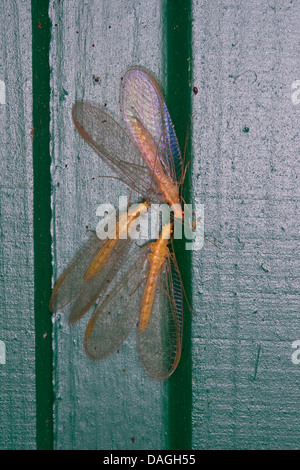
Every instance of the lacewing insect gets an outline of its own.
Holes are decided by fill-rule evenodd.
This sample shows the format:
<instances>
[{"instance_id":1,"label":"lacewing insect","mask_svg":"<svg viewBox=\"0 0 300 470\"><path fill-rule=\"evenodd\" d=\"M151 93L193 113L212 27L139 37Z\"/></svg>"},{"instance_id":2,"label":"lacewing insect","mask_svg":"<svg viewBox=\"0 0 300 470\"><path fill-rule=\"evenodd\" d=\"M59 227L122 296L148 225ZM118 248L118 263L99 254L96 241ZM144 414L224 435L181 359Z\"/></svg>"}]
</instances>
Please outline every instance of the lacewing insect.
<instances>
[{"instance_id":1,"label":"lacewing insect","mask_svg":"<svg viewBox=\"0 0 300 470\"><path fill-rule=\"evenodd\" d=\"M182 219L179 189L183 176L181 155L174 128L162 94L157 83L152 76L142 69L129 69L125 74L121 82L121 112L130 135L111 117L101 109L91 104L78 102L73 105L72 116L76 129L83 138L110 168L114 170L119 179L146 199L150 201L161 201L174 207L174 217Z\"/></svg>"},{"instance_id":2,"label":"lacewing insect","mask_svg":"<svg viewBox=\"0 0 300 470\"><path fill-rule=\"evenodd\" d=\"M157 380L164 380L174 372L180 359L182 339L182 293L180 276L176 262L168 247L171 223L163 227L160 239L141 248L132 250L133 244L120 239L103 242L92 237L57 282L50 301L50 310L56 311L77 297L69 318L69 324L79 320L96 301L100 293L107 294L104 301L98 304L87 326L84 343L87 354L93 359L98 360L107 357L123 343L140 313L137 331L137 341L140 359L149 376ZM86 103L75 103L72 111L73 121L78 132L120 179L150 202L160 200L173 206L175 218L182 218L179 190L183 177L181 155L171 118L158 85L151 75L140 69L129 69L123 77L121 85L121 112L130 135L106 113L96 106ZM130 259L130 265L118 284L108 289L119 270L120 262ZM123 230L119 224L119 231Z\"/></svg>"},{"instance_id":3,"label":"lacewing insect","mask_svg":"<svg viewBox=\"0 0 300 470\"><path fill-rule=\"evenodd\" d=\"M174 372L180 360L182 343L182 296L180 275L175 261L167 246L170 241L171 224L167 224L163 227L160 237L156 242L150 243L141 249L140 256L124 276L120 282L109 294L103 302L96 307L90 319L85 332L84 344L87 355L94 360L101 360L113 353L125 340L139 315L137 330L137 344L140 361L148 375L155 380L165 380Z\"/></svg>"},{"instance_id":4,"label":"lacewing insect","mask_svg":"<svg viewBox=\"0 0 300 470\"><path fill-rule=\"evenodd\" d=\"M74 259L62 274L56 283L51 296L49 308L51 312L55 312L68 304L76 298L68 320L70 325L77 322L92 306L97 300L100 294L104 295L109 288L118 271L120 264L130 249L133 240L128 237L123 240L122 235L137 221L139 216L148 210L148 203L141 203L130 208L126 217L122 213L116 225L116 236L111 238L109 232L106 240L100 240L94 232Z\"/></svg>"}]
</instances>

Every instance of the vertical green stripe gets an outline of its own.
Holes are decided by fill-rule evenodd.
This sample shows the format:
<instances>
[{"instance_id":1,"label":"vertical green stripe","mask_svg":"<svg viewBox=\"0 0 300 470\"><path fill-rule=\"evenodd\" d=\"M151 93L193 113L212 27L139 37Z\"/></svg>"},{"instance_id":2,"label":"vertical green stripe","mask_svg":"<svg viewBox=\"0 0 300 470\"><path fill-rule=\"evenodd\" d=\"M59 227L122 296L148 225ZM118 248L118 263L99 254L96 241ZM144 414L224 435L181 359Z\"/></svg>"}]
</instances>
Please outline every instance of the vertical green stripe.
<instances>
[{"instance_id":1,"label":"vertical green stripe","mask_svg":"<svg viewBox=\"0 0 300 470\"><path fill-rule=\"evenodd\" d=\"M31 4L32 12L32 60L33 82L33 173L34 183L34 245L35 321L36 343L36 377L37 433L36 440L38 449L51 449L53 445L53 426L52 410L53 400L52 377L52 331L51 318L48 308L51 289L51 237L50 232L51 210L50 201L51 191L49 142L50 144L50 114L49 110L50 88L49 50L50 40L50 21L48 15L49 0L32 0Z\"/></svg>"},{"instance_id":2,"label":"vertical green stripe","mask_svg":"<svg viewBox=\"0 0 300 470\"><path fill-rule=\"evenodd\" d=\"M191 73L191 0L166 0L166 35L167 57L167 103L176 131L180 146L183 152L185 145L187 125L191 122L191 89L190 85ZM191 449L192 443L191 411L192 407L192 388L191 331L191 313L185 304L184 313L184 326L182 358L177 370L169 381L169 445L171 450L182 449ZM174 244L176 256L187 296L191 300L191 252L185 250L185 240L179 240ZM191 178L187 171L183 195L185 202L190 203L189 190ZM185 164L190 159L188 147L185 157Z\"/></svg>"}]
</instances>

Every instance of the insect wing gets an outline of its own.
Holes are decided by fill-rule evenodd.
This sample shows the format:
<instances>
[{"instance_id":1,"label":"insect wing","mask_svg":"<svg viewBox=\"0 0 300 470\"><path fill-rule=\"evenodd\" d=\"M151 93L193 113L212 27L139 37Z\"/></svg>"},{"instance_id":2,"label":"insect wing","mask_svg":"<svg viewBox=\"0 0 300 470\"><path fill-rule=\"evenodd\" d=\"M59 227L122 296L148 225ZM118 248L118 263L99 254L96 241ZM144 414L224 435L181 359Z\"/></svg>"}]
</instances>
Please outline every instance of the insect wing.
<instances>
[{"instance_id":1,"label":"insect wing","mask_svg":"<svg viewBox=\"0 0 300 470\"><path fill-rule=\"evenodd\" d=\"M51 312L55 312L62 308L69 303L75 298L85 285L84 276L87 269L96 253L99 251L105 242L98 238L94 232L79 251L75 257L62 274L56 283L52 292L49 308Z\"/></svg>"},{"instance_id":2,"label":"insect wing","mask_svg":"<svg viewBox=\"0 0 300 470\"><path fill-rule=\"evenodd\" d=\"M85 275L95 256L103 247L106 243L106 239L102 240L97 237L96 232L92 231L89 239L84 244L56 282L50 300L49 308L51 312L55 312L62 308L75 299L86 284ZM108 227L115 227L114 222L116 215L114 211L106 218L104 223L108 225ZM107 237L109 238L114 236L114 232L107 232Z\"/></svg>"},{"instance_id":3,"label":"insect wing","mask_svg":"<svg viewBox=\"0 0 300 470\"><path fill-rule=\"evenodd\" d=\"M175 266L170 255L166 260L164 265L160 273L155 297L150 319L146 329L143 333L137 328L137 344L141 363L149 376L155 380L165 380L174 372L180 360L182 344L182 292L180 275Z\"/></svg>"},{"instance_id":4,"label":"insect wing","mask_svg":"<svg viewBox=\"0 0 300 470\"><path fill-rule=\"evenodd\" d=\"M162 194L154 180L151 172L144 162L138 150L130 138L116 121L106 113L99 108L91 104L78 102L74 104L72 112L73 121L78 132L89 145L116 174L120 180L146 198L152 195L156 199L162 199Z\"/></svg>"},{"instance_id":5,"label":"insect wing","mask_svg":"<svg viewBox=\"0 0 300 470\"><path fill-rule=\"evenodd\" d=\"M181 181L182 173L182 159L174 127L163 96L157 83L151 75L142 69L133 69L128 69L123 78L121 84L121 111L125 122L138 147L141 148L139 138L135 128L132 124L134 120L138 120L147 131L158 149L158 157L163 168L166 174L171 177L173 181Z\"/></svg>"},{"instance_id":6,"label":"insect wing","mask_svg":"<svg viewBox=\"0 0 300 470\"><path fill-rule=\"evenodd\" d=\"M135 322L138 312L138 308L142 294L148 267L147 259L147 255L149 251L149 246L144 246L133 253L130 258L132 264L115 288L111 291L102 303L96 308L91 317L86 329L84 343L86 353L92 360L101 360L113 353L117 348L121 346L130 332Z\"/></svg>"},{"instance_id":7,"label":"insect wing","mask_svg":"<svg viewBox=\"0 0 300 470\"><path fill-rule=\"evenodd\" d=\"M117 281L117 276L120 268L123 264L133 241L129 238L122 240L117 240L116 244L111 253L108 259L100 271L88 281L84 285L77 298L73 306L68 320L69 324L73 324L81 319L97 300L101 294L103 297L109 288L110 290Z\"/></svg>"},{"instance_id":8,"label":"insect wing","mask_svg":"<svg viewBox=\"0 0 300 470\"><path fill-rule=\"evenodd\" d=\"M170 116L169 112L165 103L163 104L164 110L165 140L166 145L165 159L170 166L170 170L173 176L176 181L181 182L183 174L183 166L182 157L176 134L175 129ZM168 159L169 154L172 158Z\"/></svg>"}]
</instances>

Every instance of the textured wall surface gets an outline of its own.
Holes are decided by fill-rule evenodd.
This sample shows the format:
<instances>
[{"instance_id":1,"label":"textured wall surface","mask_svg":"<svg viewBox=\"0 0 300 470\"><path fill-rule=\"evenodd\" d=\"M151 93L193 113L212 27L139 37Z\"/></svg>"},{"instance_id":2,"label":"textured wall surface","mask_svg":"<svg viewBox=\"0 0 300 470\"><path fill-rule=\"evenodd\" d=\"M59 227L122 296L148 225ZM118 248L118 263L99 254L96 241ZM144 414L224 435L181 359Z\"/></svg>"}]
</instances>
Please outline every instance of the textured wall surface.
<instances>
[{"instance_id":1,"label":"textured wall surface","mask_svg":"<svg viewBox=\"0 0 300 470\"><path fill-rule=\"evenodd\" d=\"M5 8L0 8L0 78L5 84L5 104L0 104L0 185L1 189L0 216L1 243L0 248L0 301L1 305L0 326L0 339L6 345L6 364L0 364L0 449L28 449L35 447L35 361L34 357L35 347L34 322L33 247L32 217L33 212L32 185L32 144L31 129L32 125L31 104L32 97L31 78L31 19L30 2L13 1L8 3Z\"/></svg>"},{"instance_id":2,"label":"textured wall surface","mask_svg":"<svg viewBox=\"0 0 300 470\"><path fill-rule=\"evenodd\" d=\"M138 360L134 330L118 353L98 364L85 357L82 341L87 319L70 328L67 323L69 308L53 316L53 370L41 373L42 361L35 361L35 325L40 313L34 300L34 261L39 262L33 243L33 224L32 102L37 104L32 92L32 62L31 43L33 26L43 29L44 23L31 23L30 1L14 0L0 10L0 182L1 190L0 213L1 242L0 247L0 346L6 345L6 364L0 350L0 449L33 449L44 439L52 445L52 432L35 423L53 412L46 399L43 405L43 379L49 398L54 391L53 447L57 449L165 449L172 444L171 434L185 432L191 423L192 448L197 449L298 449L300 436L300 364L292 361L293 342L300 340L299 321L299 126L300 94L293 94L300 78L299 3L290 1L191 1L191 53L183 67L177 49L170 60L174 47L168 27L171 1L140 2L120 0L79 2L49 1L49 15L52 23L50 51L43 51L50 60L51 115L49 148L52 167L44 170L52 177L51 228L54 280L87 238L86 226L94 228L97 222L96 209L99 203L109 202L117 206L119 195L129 195L129 189L116 180L102 177L112 174L75 131L71 116L74 101L86 100L105 107L116 120L120 122L119 99L120 78L129 66L140 65L153 72L167 93L169 107L173 110L178 96L170 90L170 71L178 58L178 78L189 66L191 113L189 120L191 147L190 183L193 202L205 204L205 241L203 250L191 253L191 277L184 273L193 306L191 351L186 347L185 356L191 354L191 383L186 384L186 398L179 400L176 381L184 382L180 371L167 383L155 383L146 376ZM181 134L186 125L177 111L175 126ZM182 409L191 391L191 408ZM36 401L35 366L38 374ZM40 2L33 1L37 12ZM36 427L41 436L36 440Z\"/></svg>"},{"instance_id":3,"label":"textured wall surface","mask_svg":"<svg viewBox=\"0 0 300 470\"><path fill-rule=\"evenodd\" d=\"M205 203L205 229L207 237L219 245L220 250L206 242L203 251L195 254L193 265L193 298L197 317L193 322L193 374L194 378L193 442L194 448L248 448L298 448L300 435L299 412L299 365L292 363L292 342L299 339L299 184L299 107L292 103L292 83L300 76L299 57L300 52L299 33L300 7L294 2L230 2L226 1L214 2L195 1L193 7L194 84L200 89L193 106L193 180L194 200Z\"/></svg>"}]
</instances>

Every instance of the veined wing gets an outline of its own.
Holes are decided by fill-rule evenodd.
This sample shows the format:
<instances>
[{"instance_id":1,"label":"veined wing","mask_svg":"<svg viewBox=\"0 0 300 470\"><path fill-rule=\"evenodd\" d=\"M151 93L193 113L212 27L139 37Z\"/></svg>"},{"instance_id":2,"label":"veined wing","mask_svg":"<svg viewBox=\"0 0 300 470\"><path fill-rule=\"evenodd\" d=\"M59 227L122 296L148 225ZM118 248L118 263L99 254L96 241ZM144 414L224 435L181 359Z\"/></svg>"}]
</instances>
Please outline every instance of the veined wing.
<instances>
[{"instance_id":1,"label":"veined wing","mask_svg":"<svg viewBox=\"0 0 300 470\"><path fill-rule=\"evenodd\" d=\"M86 281L77 298L72 308L68 321L70 325L80 320L94 304L100 296L105 296L106 293L116 281L116 277L121 267L124 263L133 242L130 238L122 239L123 240L118 239L115 246L112 250L108 259L104 265L98 273L88 281Z\"/></svg>"},{"instance_id":2,"label":"veined wing","mask_svg":"<svg viewBox=\"0 0 300 470\"><path fill-rule=\"evenodd\" d=\"M99 240L94 233L81 249L61 276L56 283L51 296L49 308L52 313L57 311L76 299L72 309L68 320L69 324L73 324L82 318L97 300L100 295L104 295L109 290L116 279L117 274L125 260L126 256L133 242L130 238L122 240L117 240L115 245L108 259L99 272L88 281L85 280L85 275L94 257L105 244L107 240Z\"/></svg>"},{"instance_id":3,"label":"veined wing","mask_svg":"<svg viewBox=\"0 0 300 470\"><path fill-rule=\"evenodd\" d=\"M105 242L105 240L101 240L97 237L96 233L92 232L93 233L61 275L55 285L51 296L49 308L51 312L55 312L62 308L74 299L85 285L84 276L91 262L95 255L101 248Z\"/></svg>"},{"instance_id":4,"label":"veined wing","mask_svg":"<svg viewBox=\"0 0 300 470\"><path fill-rule=\"evenodd\" d=\"M154 302L149 323L145 331L141 332L137 327L137 345L141 362L148 375L155 380L165 380L175 371L180 359L182 346L183 316L181 278L171 256L167 257L159 275Z\"/></svg>"},{"instance_id":5,"label":"veined wing","mask_svg":"<svg viewBox=\"0 0 300 470\"><path fill-rule=\"evenodd\" d=\"M49 307L51 312L55 312L62 308L76 298L85 285L85 275L95 256L105 245L107 241L113 234L107 233L107 239L102 240L97 237L96 232L92 232L89 238L80 249L56 282L51 295ZM113 221L117 215L113 212L105 219L104 223L114 227Z\"/></svg>"},{"instance_id":6,"label":"veined wing","mask_svg":"<svg viewBox=\"0 0 300 470\"><path fill-rule=\"evenodd\" d=\"M173 181L180 182L182 177L182 159L174 127L164 99L158 84L155 80L149 73L142 69L132 68L127 71L121 81L121 109L124 120L130 132L139 148L140 148L139 137L133 124L134 120L138 120L147 131L158 148L158 158L166 174L171 177Z\"/></svg>"},{"instance_id":7,"label":"veined wing","mask_svg":"<svg viewBox=\"0 0 300 470\"><path fill-rule=\"evenodd\" d=\"M111 291L102 303L98 305L92 315L86 329L84 343L86 353L92 360L100 360L105 358L110 355L121 346L130 332L135 322L138 312L138 308L142 295L144 284L143 277L147 275L147 256L150 250L149 245L147 245L135 251L134 256L131 260L132 264L115 288Z\"/></svg>"},{"instance_id":8,"label":"veined wing","mask_svg":"<svg viewBox=\"0 0 300 470\"><path fill-rule=\"evenodd\" d=\"M146 199L163 199L161 192L156 183L153 179L153 175L145 163L139 151L135 146L132 140L115 120L99 108L91 104L85 103L75 103L72 110L72 115L75 126L80 135L101 158L116 174L120 179L132 189L136 191Z\"/></svg>"},{"instance_id":9,"label":"veined wing","mask_svg":"<svg viewBox=\"0 0 300 470\"><path fill-rule=\"evenodd\" d=\"M180 360L182 341L182 301L181 280L172 260L168 257L160 273L159 280L160 287L157 288L150 320L146 330L142 333L137 329L137 340L140 360L147 374L155 380L165 380L174 372ZM105 299L94 311L86 328L84 343L86 353L92 360L101 360L110 355L122 345L132 328L140 311L141 300L150 265L148 257L150 250L149 245L142 248L137 259L115 288L111 291Z\"/></svg>"}]
</instances>

